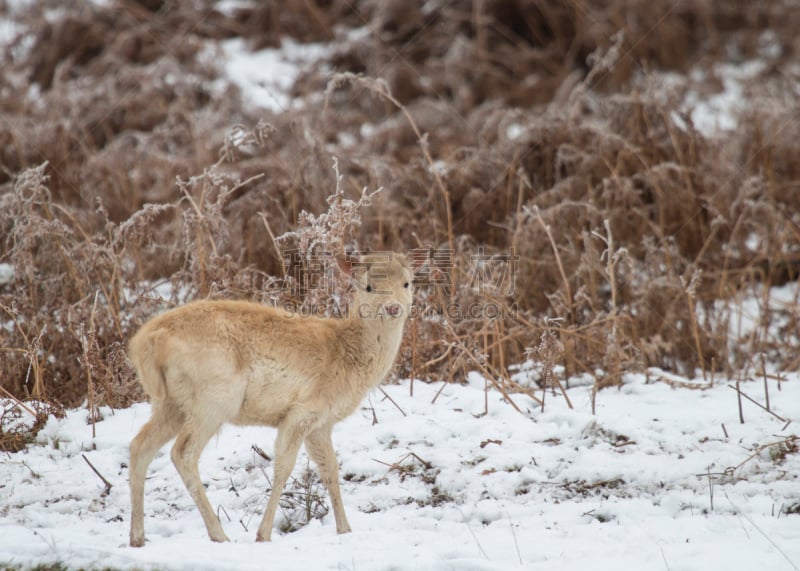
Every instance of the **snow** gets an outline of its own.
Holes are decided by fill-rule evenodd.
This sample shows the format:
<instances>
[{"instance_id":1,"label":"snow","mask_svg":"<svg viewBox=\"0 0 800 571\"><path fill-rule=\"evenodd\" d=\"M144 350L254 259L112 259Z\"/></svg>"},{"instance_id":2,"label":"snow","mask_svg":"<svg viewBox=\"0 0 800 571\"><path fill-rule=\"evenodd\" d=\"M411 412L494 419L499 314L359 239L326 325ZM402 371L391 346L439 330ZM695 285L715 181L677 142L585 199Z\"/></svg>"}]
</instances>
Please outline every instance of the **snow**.
<instances>
[{"instance_id":1,"label":"snow","mask_svg":"<svg viewBox=\"0 0 800 571\"><path fill-rule=\"evenodd\" d=\"M251 450L254 443L271 455L275 429L227 426L208 445L199 465L211 503L217 508L231 543L214 545L207 537L202 520L169 460L169 446L162 450L151 465L146 492L145 547L128 548L129 502L127 483L128 443L149 416L148 403L117 411L105 409L94 438L85 409L70 410L64 419L50 419L35 443L20 453L4 454L0 487L0 564L19 566L59 562L71 568L99 566L127 569L257 569L266 558L275 569L586 569L651 568L729 570L759 568L790 569L800 561L800 516L783 513L799 501L800 454L772 446L746 461L760 446L789 438L794 428L744 400L744 424L739 423L736 393L721 382L706 390L674 388L654 375L627 375L624 387L599 392L596 417L591 414L591 387L581 385L567 391L576 409L570 410L561 396L548 394L544 413L527 395L511 395L524 414L517 413L492 389L485 414L484 380L475 374L467 385L447 385L433 404L441 385L415 382L413 397L408 382L384 387L398 407L374 391L355 414L336 427L333 438L340 462L343 495L353 533L336 536L332 513L292 533L275 532L271 544L254 543L255 531L266 501L272 466ZM792 374L781 382L769 380L771 409L786 420L800 417L800 376ZM762 383L743 383L744 392L762 402ZM113 486L109 492L84 460L83 455ZM310 462L302 451L293 474L298 477Z\"/></svg>"},{"instance_id":2,"label":"snow","mask_svg":"<svg viewBox=\"0 0 800 571\"><path fill-rule=\"evenodd\" d=\"M28 10L33 2L28 0L15 0L2 4L4 9L0 11L0 52L12 44L22 33L27 31L27 27L18 21L21 15ZM18 45L16 49L11 51L15 55L20 55L23 51L31 46L34 38L30 37L26 41L22 41L22 45Z\"/></svg>"},{"instance_id":3,"label":"snow","mask_svg":"<svg viewBox=\"0 0 800 571\"><path fill-rule=\"evenodd\" d=\"M215 8L219 12L228 16L234 16L239 9L253 9L256 3L245 0L221 0L216 3Z\"/></svg>"},{"instance_id":4,"label":"snow","mask_svg":"<svg viewBox=\"0 0 800 571\"><path fill-rule=\"evenodd\" d=\"M326 55L331 48L324 44L301 44L289 39L283 39L281 48L270 48L253 52L248 49L245 41L239 38L222 41L221 46L224 59L222 65L226 77L241 89L244 102L254 108L266 109L278 112L285 111L298 102L293 101L288 92L304 67Z\"/></svg>"},{"instance_id":5,"label":"snow","mask_svg":"<svg viewBox=\"0 0 800 571\"><path fill-rule=\"evenodd\" d=\"M7 285L13 282L15 273L12 265L5 263L0 263L0 286Z\"/></svg>"},{"instance_id":6,"label":"snow","mask_svg":"<svg viewBox=\"0 0 800 571\"><path fill-rule=\"evenodd\" d=\"M525 128L521 125L515 123L508 126L506 130L506 135L509 140L515 140L525 133Z\"/></svg>"},{"instance_id":7,"label":"snow","mask_svg":"<svg viewBox=\"0 0 800 571\"><path fill-rule=\"evenodd\" d=\"M13 20L2 18L0 21L0 46L4 47L11 43L20 31L19 27Z\"/></svg>"},{"instance_id":8,"label":"snow","mask_svg":"<svg viewBox=\"0 0 800 571\"><path fill-rule=\"evenodd\" d=\"M711 95L692 92L688 94L686 105L689 109L694 126L702 133L709 137L718 135L735 130L738 124L737 117L744 107L746 102L745 86L761 73L766 66L764 60L753 60L738 64L718 64L713 71L713 75L721 82L721 90ZM704 73L696 69L691 75L693 80L699 84L704 80Z\"/></svg>"},{"instance_id":9,"label":"snow","mask_svg":"<svg viewBox=\"0 0 800 571\"><path fill-rule=\"evenodd\" d=\"M781 286L765 287L759 284L744 288L737 293L737 298L730 300L717 300L714 304L714 315L707 315L704 307L698 306L698 318L702 320L709 319L713 321L721 316L727 316L729 347L732 354L738 353L751 354L758 351L753 347L755 339L765 346L775 345L781 346L783 342L797 343L796 335L792 326L800 294L800 290L797 283L790 282ZM767 354L765 357L768 370L778 370ZM715 327L725 327L721 323Z\"/></svg>"}]
</instances>

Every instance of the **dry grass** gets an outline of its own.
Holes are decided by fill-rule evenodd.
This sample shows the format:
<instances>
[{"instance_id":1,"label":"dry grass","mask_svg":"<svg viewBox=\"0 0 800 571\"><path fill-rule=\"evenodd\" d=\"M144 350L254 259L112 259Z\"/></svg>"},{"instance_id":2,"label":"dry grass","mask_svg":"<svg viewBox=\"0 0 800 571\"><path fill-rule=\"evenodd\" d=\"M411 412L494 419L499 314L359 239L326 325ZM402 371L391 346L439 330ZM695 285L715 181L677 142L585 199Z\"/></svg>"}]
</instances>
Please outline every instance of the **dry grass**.
<instances>
[{"instance_id":1,"label":"dry grass","mask_svg":"<svg viewBox=\"0 0 800 571\"><path fill-rule=\"evenodd\" d=\"M462 381L469 370L481 370L513 407L515 393L526 392L541 401L574 373L594 375L597 389L620 384L623 372L653 367L707 377L754 367L762 354L778 369L798 368L798 303L770 312L745 336L736 334L736 304L752 291L762 291L762 308L769 303L769 287L795 280L800 269L800 167L796 161L798 98L786 66L798 49L798 12L781 3L630 1L587 3L502 0L435 4L423 12L400 2L291 2L219 12L212 2L125 1L116 6L74 8L62 19L45 22L46 0L17 17L34 30L6 50L0 96L0 261L14 266L15 280L0 287L0 379L16 398L124 406L142 397L125 357L125 343L134 328L162 307L198 297L237 297L338 313L344 287L324 255L356 250L412 249L430 261L419 281L418 318L411 323L397 374L428 380ZM207 40L242 36L256 47L278 45L283 34L301 41L337 41L328 63L307 69L293 88L296 96L325 96L325 104L263 117L247 116L235 90L215 91L213 58L199 57ZM716 142L707 139L680 109L688 89L714 89L716 63L759 56L767 63L752 83L737 131ZM545 364L540 395L512 380L508 368L529 356ZM317 262L335 285L301 281ZM372 33L344 38L339 26L368 26ZM705 69L707 81L690 83L685 71ZM171 283L170 299L161 299L157 285Z\"/></svg>"}]
</instances>

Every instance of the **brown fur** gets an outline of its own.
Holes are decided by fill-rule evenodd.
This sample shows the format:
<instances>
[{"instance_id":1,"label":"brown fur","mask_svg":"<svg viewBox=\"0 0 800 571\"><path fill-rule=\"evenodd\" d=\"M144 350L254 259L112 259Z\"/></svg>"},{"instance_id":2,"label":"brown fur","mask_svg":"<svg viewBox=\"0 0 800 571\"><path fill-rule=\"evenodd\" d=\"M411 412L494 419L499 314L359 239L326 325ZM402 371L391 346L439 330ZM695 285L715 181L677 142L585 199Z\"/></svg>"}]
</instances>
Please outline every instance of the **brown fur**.
<instances>
[{"instance_id":1,"label":"brown fur","mask_svg":"<svg viewBox=\"0 0 800 571\"><path fill-rule=\"evenodd\" d=\"M369 390L380 383L393 365L412 300L412 271L405 256L392 253L391 257L374 255L364 257L359 271L354 272L356 290L348 319L302 317L279 309L242 301L200 301L174 309L146 323L130 341L129 352L145 391L151 396L153 415L131 443L130 480L132 503L130 545L144 545L144 481L148 465L158 450L173 437L172 460L201 513L212 541L228 540L204 492L196 464L203 448L223 423L277 426L273 490L257 534L257 541L269 541L279 498L303 441L330 494L338 533L350 532L338 484L338 467L331 439L332 426L352 413ZM397 316L389 315L392 307L402 309Z\"/></svg>"}]
</instances>

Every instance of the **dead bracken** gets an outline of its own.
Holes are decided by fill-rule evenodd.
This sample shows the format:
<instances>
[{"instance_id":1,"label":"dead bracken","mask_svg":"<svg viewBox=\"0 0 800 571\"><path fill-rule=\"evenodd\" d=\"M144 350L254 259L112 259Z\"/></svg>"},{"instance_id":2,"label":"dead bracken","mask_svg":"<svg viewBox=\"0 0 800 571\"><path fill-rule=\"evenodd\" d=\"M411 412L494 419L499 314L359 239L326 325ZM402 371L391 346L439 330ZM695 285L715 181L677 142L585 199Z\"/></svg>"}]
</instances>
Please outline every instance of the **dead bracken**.
<instances>
[{"instance_id":1,"label":"dead bracken","mask_svg":"<svg viewBox=\"0 0 800 571\"><path fill-rule=\"evenodd\" d=\"M742 292L791 282L800 270L797 140L797 102L784 71L798 49L799 12L782 3L634 1L587 3L492 1L431 4L424 10L410 9L402 2L335 1L324 3L241 4L223 12L210 0L188 3L139 0L120 13L111 4L64 8L61 19L46 19L46 2L34 2L19 18L21 34L4 49L0 97L0 263L12 265L14 279L0 284L0 372L4 388L20 400L32 398L94 409L101 404L125 406L143 399L126 358L125 342L136 327L164 308L194 298L245 298L273 304L316 304L335 316L337 299L306 276L313 270L310 257L326 250L419 250L434 262L399 357L398 376L459 382L478 369L515 408L517 396L563 392L562 381L581 373L593 376L596 389L621 385L624 373L653 367L712 379L750 368L762 354L780 370L798 367L797 301L765 313L758 332L775 326L781 335L754 334L739 340L732 331L732 304ZM333 42L328 58L306 68L291 89L295 99L315 103L277 113L248 110L236 87L211 88L222 74L209 44L238 35L256 48L279 45L284 39ZM716 138L695 127L685 102L720 92L719 66L732 60L760 59L765 65L746 81L736 129ZM539 387L517 383L507 368L531 356L546 363ZM446 307L485 309L450 320L436 311ZM372 33L348 35L346 29L363 25ZM365 199L363 188L385 189Z\"/></svg>"}]
</instances>

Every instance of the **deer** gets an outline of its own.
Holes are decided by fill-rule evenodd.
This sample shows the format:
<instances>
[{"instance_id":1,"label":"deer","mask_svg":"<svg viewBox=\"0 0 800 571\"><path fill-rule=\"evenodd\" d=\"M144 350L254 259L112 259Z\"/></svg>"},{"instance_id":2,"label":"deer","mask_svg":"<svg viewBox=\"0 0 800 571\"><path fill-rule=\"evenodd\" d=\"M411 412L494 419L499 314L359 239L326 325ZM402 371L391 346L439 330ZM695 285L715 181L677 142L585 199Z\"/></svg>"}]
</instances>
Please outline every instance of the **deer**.
<instances>
[{"instance_id":1,"label":"deer","mask_svg":"<svg viewBox=\"0 0 800 571\"><path fill-rule=\"evenodd\" d=\"M151 404L151 416L131 442L129 470L131 501L130 546L139 548L145 544L144 519L144 486L147 469L157 452L174 437L170 455L173 463L203 519L210 539L216 542L229 541L207 497L199 474L198 459L209 441L224 424L278 427L274 448L274 474L270 496L256 535L256 541L270 541L279 500L303 444L318 470L331 501L337 534L350 533L339 485L339 467L332 441L332 427L353 413L367 394L381 383L392 368L403 337L404 326L411 311L414 269L406 255L388 252L341 259L339 265L354 290L349 308L344 317L305 316L260 303L231 300L201 300L179 306L147 321L129 341L128 354Z\"/></svg>"}]
</instances>

